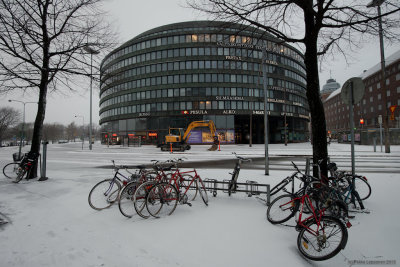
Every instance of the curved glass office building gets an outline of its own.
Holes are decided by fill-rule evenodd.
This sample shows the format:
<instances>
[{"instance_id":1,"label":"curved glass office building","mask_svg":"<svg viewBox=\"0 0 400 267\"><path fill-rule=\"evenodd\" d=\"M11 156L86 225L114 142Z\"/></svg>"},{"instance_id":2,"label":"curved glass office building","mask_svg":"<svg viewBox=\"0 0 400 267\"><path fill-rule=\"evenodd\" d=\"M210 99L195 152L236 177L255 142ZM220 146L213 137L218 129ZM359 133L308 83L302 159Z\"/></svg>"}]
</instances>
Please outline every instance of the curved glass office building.
<instances>
[{"instance_id":1,"label":"curved glass office building","mask_svg":"<svg viewBox=\"0 0 400 267\"><path fill-rule=\"evenodd\" d=\"M103 133L103 141L112 138L114 142L127 141L139 138L142 143L161 143L169 127L186 128L191 121L206 120L214 120L221 142L234 143L248 143L251 132L253 143L264 143L264 96L262 63L266 64L269 132L270 143L283 143L286 137L289 142L300 142L306 140L308 136L309 110L305 93L305 70L302 54L294 48L252 27L224 22L208 21L196 21L172 24L149 30L125 43L106 56L101 65L100 112L100 123ZM205 129L195 129L189 138L190 143L211 143L212 139Z\"/></svg>"}]
</instances>

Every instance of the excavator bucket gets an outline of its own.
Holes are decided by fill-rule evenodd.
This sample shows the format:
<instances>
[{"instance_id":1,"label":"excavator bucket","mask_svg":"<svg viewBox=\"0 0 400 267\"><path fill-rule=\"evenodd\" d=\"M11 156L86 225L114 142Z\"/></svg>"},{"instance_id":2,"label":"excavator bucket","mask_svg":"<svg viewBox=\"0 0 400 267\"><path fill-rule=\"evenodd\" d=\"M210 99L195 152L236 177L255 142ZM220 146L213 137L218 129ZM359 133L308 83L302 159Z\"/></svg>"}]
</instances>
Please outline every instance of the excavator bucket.
<instances>
[{"instance_id":1,"label":"excavator bucket","mask_svg":"<svg viewBox=\"0 0 400 267\"><path fill-rule=\"evenodd\" d=\"M208 150L210 151L214 151L218 149L218 145L217 144L213 144Z\"/></svg>"}]
</instances>

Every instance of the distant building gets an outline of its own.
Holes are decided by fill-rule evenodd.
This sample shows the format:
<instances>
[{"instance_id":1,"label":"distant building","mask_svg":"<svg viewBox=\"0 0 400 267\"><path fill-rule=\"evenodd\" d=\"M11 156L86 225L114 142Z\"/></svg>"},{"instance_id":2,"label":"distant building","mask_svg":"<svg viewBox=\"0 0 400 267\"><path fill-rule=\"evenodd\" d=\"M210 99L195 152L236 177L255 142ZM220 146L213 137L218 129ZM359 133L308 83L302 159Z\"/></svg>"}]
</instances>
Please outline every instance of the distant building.
<instances>
[{"instance_id":1,"label":"distant building","mask_svg":"<svg viewBox=\"0 0 400 267\"><path fill-rule=\"evenodd\" d=\"M334 79L330 78L330 80L329 78L321 91L321 98L323 102L332 92L333 92L341 87L341 85Z\"/></svg>"},{"instance_id":2,"label":"distant building","mask_svg":"<svg viewBox=\"0 0 400 267\"><path fill-rule=\"evenodd\" d=\"M385 91L382 90L381 79L381 67L380 63L365 71L358 76L364 81L365 89L365 93L363 99L354 106L354 119L356 130L368 130L368 132L375 132L379 125L378 119L379 115L384 115L387 108L389 117L391 113L389 109L392 106L397 105L394 115L394 120L389 120L389 128L399 128L400 93L400 50L385 59L386 64L386 80ZM344 133L348 133L349 129L349 106L342 101L340 93L341 87L328 96L324 102L325 115L327 124L327 129L333 135ZM386 93L386 103L383 103L382 95ZM363 119L363 125L360 119Z\"/></svg>"},{"instance_id":3,"label":"distant building","mask_svg":"<svg viewBox=\"0 0 400 267\"><path fill-rule=\"evenodd\" d=\"M252 125L252 143L264 143L264 96L262 68L263 50L267 50L265 61L267 70L269 126L270 143L283 143L286 129L289 142L300 142L308 139L309 109L306 97L306 72L302 53L295 48L255 28L245 25L213 21L193 21L162 26L140 34L109 53L101 63L100 100L100 124L103 129L103 142L112 137L112 142L126 142L139 138L142 143L152 144L162 142L170 127L186 128L190 122L200 120L214 120L221 139L228 143L249 143L250 127ZM212 138L200 129L190 135L189 143L202 143L211 142ZM249 121L252 114L252 124Z\"/></svg>"}]
</instances>

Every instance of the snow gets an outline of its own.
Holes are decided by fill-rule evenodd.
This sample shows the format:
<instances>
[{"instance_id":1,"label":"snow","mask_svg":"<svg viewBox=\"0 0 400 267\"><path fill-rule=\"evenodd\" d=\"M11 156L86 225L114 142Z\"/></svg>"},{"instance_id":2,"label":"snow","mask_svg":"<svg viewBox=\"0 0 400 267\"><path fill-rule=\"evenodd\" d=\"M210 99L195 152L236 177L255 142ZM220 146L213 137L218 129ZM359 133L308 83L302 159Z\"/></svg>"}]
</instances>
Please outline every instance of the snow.
<instances>
[{"instance_id":1,"label":"snow","mask_svg":"<svg viewBox=\"0 0 400 267\"><path fill-rule=\"evenodd\" d=\"M333 258L323 262L312 262L303 258L298 251L296 244L298 234L294 228L270 224L266 219L266 204L255 197L248 197L241 192L230 196L221 192L214 198L210 192L208 208L198 196L192 206L180 205L170 217L144 220L138 216L129 219L122 216L116 204L102 212L91 209L87 201L89 191L99 181L112 175L112 170L103 167L110 166L112 158L119 164L149 164L151 159L161 160L184 157L186 161L233 159L233 151L245 157L264 157L264 145L223 145L221 151L207 152L208 146L192 146L192 150L182 153L165 153L152 146L123 148L118 146L108 147L96 143L93 150L81 149L81 143L64 144L49 144L48 149L47 174L49 180L43 182L22 180L18 185L3 177L0 181L0 216L10 222L0 226L0 266L66 266L70 267L87 266L324 266L350 266L354 260L367 264L380 261L400 261L398 252L400 239L399 208L397 196L400 183L400 146L392 146L390 154L374 152L372 146L356 146L356 172L367 176L372 188L372 196L364 202L371 214L356 213L349 231L349 238L346 248ZM270 175L265 177L263 166L256 162L248 169L244 163L238 181L252 180L273 185L293 172L290 159L304 167L304 155L312 155L310 143L303 144L269 145ZM350 145L333 143L329 147L329 154L341 169L350 169ZM234 163L229 169L215 168L197 168L202 178L229 179ZM0 168L12 160L12 153L16 152L16 147L0 148ZM295 225L293 219L289 224Z\"/></svg>"}]
</instances>

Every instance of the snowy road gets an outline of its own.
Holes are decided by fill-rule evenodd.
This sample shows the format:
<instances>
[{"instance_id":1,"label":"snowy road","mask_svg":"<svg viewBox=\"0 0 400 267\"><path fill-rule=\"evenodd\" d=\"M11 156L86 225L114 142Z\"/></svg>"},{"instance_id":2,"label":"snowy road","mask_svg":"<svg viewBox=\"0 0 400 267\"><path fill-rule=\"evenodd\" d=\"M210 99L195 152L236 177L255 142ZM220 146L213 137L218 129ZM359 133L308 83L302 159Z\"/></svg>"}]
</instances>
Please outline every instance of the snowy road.
<instances>
[{"instance_id":1,"label":"snowy road","mask_svg":"<svg viewBox=\"0 0 400 267\"><path fill-rule=\"evenodd\" d=\"M372 197L364 202L371 214L357 213L352 221L353 227L349 229L349 240L345 249L335 257L325 262L309 262L301 256L296 247L297 232L289 227L272 225L265 219L266 206L258 199L238 193L229 198L225 193L211 198L208 208L197 198L191 207L179 205L173 215L167 218L146 220L136 217L129 219L122 216L116 206L100 212L91 209L87 202L88 192L95 183L111 175L111 170L97 167L111 164L111 158L118 164L148 164L153 159L162 160L184 156L189 161L213 161L233 158L232 151L247 157L261 157L265 154L263 145L244 146L234 145L222 147L222 151L207 152L208 146L195 146L187 153L162 153L154 147L128 148L113 147L109 148L96 144L93 151L81 150L81 144L49 144L47 177L51 178L47 182L25 181L15 185L5 178L0 178L0 213L10 222L0 226L0 267L19 266L64 266L68 267L93 266L328 266L351 266L354 261L372 266L380 266L400 263L398 251L400 240L400 210L397 197L400 184L399 165L400 147L393 147L390 155L378 152L374 153L372 147L356 146L356 172L367 176L373 188ZM256 168L242 169L239 181L253 180L273 185L291 173L290 158L283 158L279 156L292 156L311 155L310 144L290 144L286 147L282 145L270 145L269 151L272 158L270 175L266 177L254 162ZM329 148L330 155L339 167L350 166L350 145L331 144ZM234 165L227 164L228 168L198 168L199 173L203 178L228 179ZM12 152L16 152L15 148L0 148L0 167L10 161ZM304 164L304 160L299 158L296 162Z\"/></svg>"}]
</instances>

